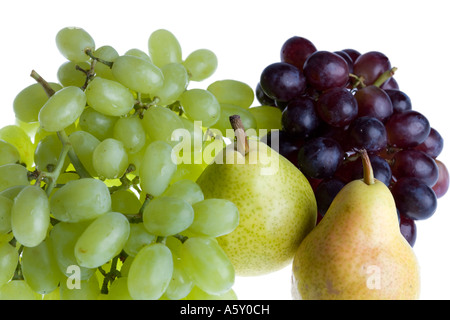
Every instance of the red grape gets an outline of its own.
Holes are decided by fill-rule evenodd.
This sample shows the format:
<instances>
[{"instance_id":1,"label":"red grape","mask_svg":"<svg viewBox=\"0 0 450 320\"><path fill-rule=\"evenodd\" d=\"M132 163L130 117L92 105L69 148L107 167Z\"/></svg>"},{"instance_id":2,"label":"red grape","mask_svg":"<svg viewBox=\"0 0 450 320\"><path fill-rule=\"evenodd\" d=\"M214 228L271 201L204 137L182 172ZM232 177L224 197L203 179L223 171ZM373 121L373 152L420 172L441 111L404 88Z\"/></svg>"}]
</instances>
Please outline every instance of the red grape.
<instances>
[{"instance_id":1,"label":"red grape","mask_svg":"<svg viewBox=\"0 0 450 320\"><path fill-rule=\"evenodd\" d=\"M299 69L292 65L287 63L280 62L278 63L274 63L266 67L261 74L260 81L261 88L268 97L275 100L285 101L289 101L300 96L305 91L306 85L305 77Z\"/></svg>"},{"instance_id":2,"label":"red grape","mask_svg":"<svg viewBox=\"0 0 450 320\"><path fill-rule=\"evenodd\" d=\"M371 85L358 90L355 94L355 98L358 104L358 117L367 116L374 117L378 119L383 122L389 118L393 113L393 106L391 101L387 93L382 89L378 87Z\"/></svg>"},{"instance_id":3,"label":"red grape","mask_svg":"<svg viewBox=\"0 0 450 320\"><path fill-rule=\"evenodd\" d=\"M436 163L438 167L439 173L438 179L434 186L432 188L434 191L437 197L440 198L444 195L445 195L449 188L449 173L445 165L442 161L438 160L435 160Z\"/></svg>"},{"instance_id":4,"label":"red grape","mask_svg":"<svg viewBox=\"0 0 450 320\"><path fill-rule=\"evenodd\" d=\"M388 137L388 145L399 148L407 148L414 147L425 141L429 134L431 129L429 122L426 117L416 111L408 110L403 112L397 113L391 116L385 124Z\"/></svg>"},{"instance_id":5,"label":"red grape","mask_svg":"<svg viewBox=\"0 0 450 320\"><path fill-rule=\"evenodd\" d=\"M343 127L351 123L356 117L358 113L358 105L356 100L351 92L345 88L332 88L322 93L319 97L316 105L319 116L327 123L332 126Z\"/></svg>"},{"instance_id":6,"label":"red grape","mask_svg":"<svg viewBox=\"0 0 450 320\"><path fill-rule=\"evenodd\" d=\"M327 51L317 51L312 54L309 57L305 62L303 69L304 74L308 83L314 88L320 91L336 87L344 87L347 83L349 79L349 71L347 63L342 57L334 53Z\"/></svg>"},{"instance_id":7,"label":"red grape","mask_svg":"<svg viewBox=\"0 0 450 320\"><path fill-rule=\"evenodd\" d=\"M386 55L380 52L376 51L370 51L359 56L354 63L354 74L361 78L362 77L365 85L370 85L374 83L382 73L391 69L391 65L389 60Z\"/></svg>"},{"instance_id":8,"label":"red grape","mask_svg":"<svg viewBox=\"0 0 450 320\"><path fill-rule=\"evenodd\" d=\"M313 43L307 39L302 37L294 36L285 41L281 49L280 56L281 61L291 64L295 66L301 70L303 70L304 63L309 56L317 50Z\"/></svg>"}]
</instances>

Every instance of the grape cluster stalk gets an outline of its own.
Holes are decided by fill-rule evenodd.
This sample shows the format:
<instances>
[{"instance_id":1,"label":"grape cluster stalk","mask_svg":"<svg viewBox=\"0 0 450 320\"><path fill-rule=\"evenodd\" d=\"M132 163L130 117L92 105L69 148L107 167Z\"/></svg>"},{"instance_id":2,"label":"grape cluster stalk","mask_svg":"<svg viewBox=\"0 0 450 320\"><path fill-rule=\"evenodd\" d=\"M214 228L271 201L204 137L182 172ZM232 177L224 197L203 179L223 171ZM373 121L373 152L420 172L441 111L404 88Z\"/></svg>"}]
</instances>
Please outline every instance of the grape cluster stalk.
<instances>
[{"instance_id":1,"label":"grape cluster stalk","mask_svg":"<svg viewBox=\"0 0 450 320\"><path fill-rule=\"evenodd\" d=\"M319 220L325 215L336 194L349 182L363 177L362 164L359 151L366 150L369 154L375 177L389 186L396 204L400 230L412 247L415 243L417 231L416 222L429 218L435 213L438 199L447 192L449 184L448 172L445 164L437 158L443 149L444 140L436 128L432 127L425 115L413 109L410 97L402 90L394 77L398 67L392 67L389 59L384 53L377 51L361 53L354 49L345 49L336 51L320 50L307 38L294 36L284 42L280 51L280 60L265 67L261 73L259 82L256 87L256 97L260 103L282 110L281 131L269 133L265 140L270 144L271 136L276 134L279 141L278 151L295 165L306 175L314 189L318 206Z\"/></svg>"},{"instance_id":2,"label":"grape cluster stalk","mask_svg":"<svg viewBox=\"0 0 450 320\"><path fill-rule=\"evenodd\" d=\"M239 114L247 128L278 126L282 111L274 113L272 107L252 107L255 91L245 83L233 79L218 80L208 85L207 89L190 89L189 83L204 81L216 71L218 64L216 55L208 49L198 49L183 57L180 43L169 30L159 29L150 34L146 50L132 48L120 55L110 44L97 47L91 35L83 28L67 27L56 33L56 46L65 59L57 71L58 82L48 82L42 70L31 71L31 84L18 93L13 103L17 123L0 128L0 299L104 299L108 300L143 299L237 299L233 287L235 279L234 267L215 238L234 231L239 222L239 211L231 201L224 199L206 199L196 180L208 163L201 154L208 147L212 157L225 146L224 132L231 127L228 119L231 114ZM174 132L181 130L188 134L174 140Z\"/></svg>"}]
</instances>

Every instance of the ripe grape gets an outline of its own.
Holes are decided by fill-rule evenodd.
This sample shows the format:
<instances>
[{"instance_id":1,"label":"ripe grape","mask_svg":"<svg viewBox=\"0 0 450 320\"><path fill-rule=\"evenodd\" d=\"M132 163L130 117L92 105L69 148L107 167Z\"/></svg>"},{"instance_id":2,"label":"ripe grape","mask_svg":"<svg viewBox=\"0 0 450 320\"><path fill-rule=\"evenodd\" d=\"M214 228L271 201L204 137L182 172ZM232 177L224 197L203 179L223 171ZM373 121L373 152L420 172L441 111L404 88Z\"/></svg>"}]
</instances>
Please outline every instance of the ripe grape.
<instances>
[{"instance_id":1,"label":"ripe grape","mask_svg":"<svg viewBox=\"0 0 450 320\"><path fill-rule=\"evenodd\" d=\"M304 74L306 78L307 83L316 89L320 91L336 87L344 87L347 83L349 79L349 70L347 62L340 56L334 53L326 51L316 51L308 57L303 67Z\"/></svg>"},{"instance_id":2,"label":"ripe grape","mask_svg":"<svg viewBox=\"0 0 450 320\"><path fill-rule=\"evenodd\" d=\"M307 97L300 97L288 103L288 104L282 113L281 121L283 130L293 137L302 138L306 138L312 135L318 128L320 124L320 119L316 112L315 104L313 100Z\"/></svg>"},{"instance_id":3,"label":"ripe grape","mask_svg":"<svg viewBox=\"0 0 450 320\"><path fill-rule=\"evenodd\" d=\"M397 89L385 89L384 91L387 93L392 103L394 113L410 110L412 109L412 105L411 100L407 94Z\"/></svg>"},{"instance_id":4,"label":"ripe grape","mask_svg":"<svg viewBox=\"0 0 450 320\"><path fill-rule=\"evenodd\" d=\"M215 71L217 67L218 63L217 56L211 50L205 49L198 49L188 55L182 63L188 72L190 80L195 81L202 81L211 76Z\"/></svg>"},{"instance_id":5,"label":"ripe grape","mask_svg":"<svg viewBox=\"0 0 450 320\"><path fill-rule=\"evenodd\" d=\"M404 177L397 180L397 181L392 188L392 192L398 211L407 217L414 220L420 220L427 219L433 215L437 207L437 199L433 190L419 179L412 177Z\"/></svg>"},{"instance_id":6,"label":"ripe grape","mask_svg":"<svg viewBox=\"0 0 450 320\"><path fill-rule=\"evenodd\" d=\"M265 68L261 74L260 80L259 82L264 93L271 99L286 102L298 97L303 93L306 88L306 82L305 77L301 71L296 67L290 64L282 62L278 62L270 65Z\"/></svg>"},{"instance_id":7,"label":"ripe grape","mask_svg":"<svg viewBox=\"0 0 450 320\"><path fill-rule=\"evenodd\" d=\"M414 246L417 236L417 227L415 221L415 220L409 218L402 214L400 214L400 231L412 248Z\"/></svg>"},{"instance_id":8,"label":"ripe grape","mask_svg":"<svg viewBox=\"0 0 450 320\"><path fill-rule=\"evenodd\" d=\"M332 88L322 93L319 97L316 104L318 114L321 118L323 120L331 126L342 127L349 125L358 115L358 104L355 98L351 92L344 88Z\"/></svg>"},{"instance_id":9,"label":"ripe grape","mask_svg":"<svg viewBox=\"0 0 450 320\"><path fill-rule=\"evenodd\" d=\"M376 51L372 51L361 54L354 63L354 74L363 78L364 85L372 85L377 79L380 75L386 71L391 69L391 65L389 60L387 56L380 52Z\"/></svg>"},{"instance_id":10,"label":"ripe grape","mask_svg":"<svg viewBox=\"0 0 450 320\"><path fill-rule=\"evenodd\" d=\"M358 90L355 94L355 98L357 102L358 106L358 116L360 117L367 116L374 117L378 119L383 122L387 120L391 116L393 112L393 108L392 103L388 95L383 90L378 87L372 85Z\"/></svg>"},{"instance_id":11,"label":"ripe grape","mask_svg":"<svg viewBox=\"0 0 450 320\"><path fill-rule=\"evenodd\" d=\"M330 178L336 171L343 160L344 154L341 147L338 142L331 138L318 137L307 141L300 149L298 155L298 165L300 169L306 176L317 179Z\"/></svg>"},{"instance_id":12,"label":"ripe grape","mask_svg":"<svg viewBox=\"0 0 450 320\"><path fill-rule=\"evenodd\" d=\"M388 141L389 145L400 148L407 148L414 147L422 143L429 136L431 128L428 119L422 114L414 110L410 110L392 115L385 124L388 137Z\"/></svg>"},{"instance_id":13,"label":"ripe grape","mask_svg":"<svg viewBox=\"0 0 450 320\"><path fill-rule=\"evenodd\" d=\"M161 68L170 63L182 63L182 52L180 44L174 34L167 30L163 29L160 29L153 32L150 36L148 40L148 45L149 53L153 62L157 67Z\"/></svg>"},{"instance_id":14,"label":"ripe grape","mask_svg":"<svg viewBox=\"0 0 450 320\"><path fill-rule=\"evenodd\" d=\"M322 180L315 189L314 193L317 201L318 212L322 217L326 213L329 207L333 200L340 190L344 187L346 183L340 180L335 178L330 178L332 179Z\"/></svg>"},{"instance_id":15,"label":"ripe grape","mask_svg":"<svg viewBox=\"0 0 450 320\"><path fill-rule=\"evenodd\" d=\"M309 56L313 53L317 51L315 45L309 40L302 37L294 36L285 41L281 48L280 57L280 61L291 64L302 70L304 63Z\"/></svg>"},{"instance_id":16,"label":"ripe grape","mask_svg":"<svg viewBox=\"0 0 450 320\"><path fill-rule=\"evenodd\" d=\"M433 128L430 128L430 132L427 138L420 144L415 147L416 150L419 150L427 154L431 157L433 158L437 158L442 151L443 149L444 142L443 138L437 130Z\"/></svg>"},{"instance_id":17,"label":"ripe grape","mask_svg":"<svg viewBox=\"0 0 450 320\"><path fill-rule=\"evenodd\" d=\"M90 58L85 52L86 48L87 49L95 50L95 44L94 40L87 31L81 28L75 27L67 27L62 29L57 33L56 38L56 44L58 49L62 55L66 58L71 61L78 62L86 61Z\"/></svg>"},{"instance_id":18,"label":"ripe grape","mask_svg":"<svg viewBox=\"0 0 450 320\"><path fill-rule=\"evenodd\" d=\"M365 149L369 152L373 152L381 150L387 146L387 136L385 127L381 121L374 117L364 116L356 119L351 125L349 129L349 138L351 139L350 143L354 148L361 149Z\"/></svg>"},{"instance_id":19,"label":"ripe grape","mask_svg":"<svg viewBox=\"0 0 450 320\"><path fill-rule=\"evenodd\" d=\"M436 162L432 158L421 151L412 149L406 149L395 153L395 154L391 161L392 175L398 179L402 177L415 177L431 187L437 182L439 171Z\"/></svg>"},{"instance_id":20,"label":"ripe grape","mask_svg":"<svg viewBox=\"0 0 450 320\"><path fill-rule=\"evenodd\" d=\"M249 108L252 104L254 100L254 95L253 91L251 87L245 83L237 80L228 79L226 80L219 80L212 83L206 89L211 92L215 96L219 103L224 104L230 104L244 108Z\"/></svg>"},{"instance_id":21,"label":"ripe grape","mask_svg":"<svg viewBox=\"0 0 450 320\"><path fill-rule=\"evenodd\" d=\"M438 167L438 172L439 172L438 176L438 180L432 188L436 194L437 198L441 198L448 191L449 185L449 173L445 165L442 161L438 160L435 160L436 163Z\"/></svg>"}]
</instances>

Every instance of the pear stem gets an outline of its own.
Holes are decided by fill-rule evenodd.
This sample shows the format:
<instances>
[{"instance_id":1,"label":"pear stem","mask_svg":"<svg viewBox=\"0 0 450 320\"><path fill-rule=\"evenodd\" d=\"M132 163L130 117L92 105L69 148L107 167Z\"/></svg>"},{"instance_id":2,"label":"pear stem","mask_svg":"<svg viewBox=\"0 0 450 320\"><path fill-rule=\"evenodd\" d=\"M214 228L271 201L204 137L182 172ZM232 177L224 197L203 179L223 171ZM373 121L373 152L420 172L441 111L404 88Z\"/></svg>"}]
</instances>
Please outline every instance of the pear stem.
<instances>
[{"instance_id":1,"label":"pear stem","mask_svg":"<svg viewBox=\"0 0 450 320\"><path fill-rule=\"evenodd\" d=\"M375 183L374 175L372 166L371 165L370 159L366 150L364 149L363 149L359 152L361 153L363 168L363 180L367 185L371 185Z\"/></svg>"},{"instance_id":2,"label":"pear stem","mask_svg":"<svg viewBox=\"0 0 450 320\"><path fill-rule=\"evenodd\" d=\"M239 151L244 157L249 151L249 146L248 141L242 121L239 115L233 115L229 117L230 123L235 133L237 145L237 151Z\"/></svg>"}]
</instances>

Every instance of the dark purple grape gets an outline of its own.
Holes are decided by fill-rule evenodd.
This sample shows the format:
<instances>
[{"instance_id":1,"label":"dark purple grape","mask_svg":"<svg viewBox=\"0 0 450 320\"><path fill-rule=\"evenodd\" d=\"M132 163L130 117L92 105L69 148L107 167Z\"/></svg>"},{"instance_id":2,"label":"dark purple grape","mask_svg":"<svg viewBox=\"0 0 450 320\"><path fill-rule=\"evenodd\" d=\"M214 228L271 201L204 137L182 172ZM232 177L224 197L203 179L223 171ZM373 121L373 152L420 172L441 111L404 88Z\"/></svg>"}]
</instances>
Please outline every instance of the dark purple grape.
<instances>
[{"instance_id":1,"label":"dark purple grape","mask_svg":"<svg viewBox=\"0 0 450 320\"><path fill-rule=\"evenodd\" d=\"M301 70L303 70L304 63L309 56L317 50L313 43L307 39L302 37L294 36L285 41L281 49L280 56L281 61L291 64L295 66Z\"/></svg>"},{"instance_id":2,"label":"dark purple grape","mask_svg":"<svg viewBox=\"0 0 450 320\"><path fill-rule=\"evenodd\" d=\"M402 91L395 89L385 89L385 91L388 95L392 103L393 107L393 112L396 113L405 111L413 109L412 108L412 104L410 99L408 95Z\"/></svg>"},{"instance_id":3,"label":"dark purple grape","mask_svg":"<svg viewBox=\"0 0 450 320\"><path fill-rule=\"evenodd\" d=\"M407 149L396 152L391 161L391 168L393 176L397 179L404 177L414 177L431 187L437 182L439 174L439 170L435 161L435 160L423 152L418 150L410 149Z\"/></svg>"},{"instance_id":4,"label":"dark purple grape","mask_svg":"<svg viewBox=\"0 0 450 320\"><path fill-rule=\"evenodd\" d=\"M358 115L358 105L356 100L351 92L345 88L332 88L322 93L319 97L316 104L317 112L321 119L332 126L339 127L344 127L351 123Z\"/></svg>"},{"instance_id":5,"label":"dark purple grape","mask_svg":"<svg viewBox=\"0 0 450 320\"><path fill-rule=\"evenodd\" d=\"M448 192L450 179L448 170L443 162L439 160L435 160L436 163L438 167L439 173L438 179L434 186L432 188L438 198L440 198Z\"/></svg>"},{"instance_id":6,"label":"dark purple grape","mask_svg":"<svg viewBox=\"0 0 450 320\"><path fill-rule=\"evenodd\" d=\"M399 214L400 218L399 224L400 230L401 233L410 245L412 247L414 246L417 236L417 228L414 220L409 218L402 214Z\"/></svg>"},{"instance_id":7,"label":"dark purple grape","mask_svg":"<svg viewBox=\"0 0 450 320\"><path fill-rule=\"evenodd\" d=\"M393 114L385 124L388 137L388 145L399 148L407 148L414 147L425 141L429 134L431 129L429 122L425 116L416 111L410 110L399 113Z\"/></svg>"},{"instance_id":8,"label":"dark purple grape","mask_svg":"<svg viewBox=\"0 0 450 320\"><path fill-rule=\"evenodd\" d=\"M419 179L411 177L405 177L398 180L393 186L391 190L397 208L400 213L408 218L415 220L423 220L432 216L436 210L437 206L437 198L433 190Z\"/></svg>"},{"instance_id":9,"label":"dark purple grape","mask_svg":"<svg viewBox=\"0 0 450 320\"><path fill-rule=\"evenodd\" d=\"M345 185L346 184L342 181L333 177L332 179L322 180L316 188L315 191L315 195L317 203L317 209L319 214L323 216L327 211L334 198Z\"/></svg>"},{"instance_id":10,"label":"dark purple grape","mask_svg":"<svg viewBox=\"0 0 450 320\"><path fill-rule=\"evenodd\" d=\"M344 51L337 51L333 52L335 53L342 57L347 63L349 69L349 73L353 73L353 64L354 64L352 59L349 54Z\"/></svg>"},{"instance_id":11,"label":"dark purple grape","mask_svg":"<svg viewBox=\"0 0 450 320\"><path fill-rule=\"evenodd\" d=\"M327 51L317 51L312 54L309 57L305 62L303 69L304 74L308 83L314 88L321 91L336 87L344 87L347 83L349 79L349 69L346 61L340 56L334 53Z\"/></svg>"},{"instance_id":12,"label":"dark purple grape","mask_svg":"<svg viewBox=\"0 0 450 320\"><path fill-rule=\"evenodd\" d=\"M349 143L353 148L358 149L365 149L369 152L375 152L381 150L387 146L387 137L386 130L384 125L381 121L376 118L372 117L360 117L353 121L349 129Z\"/></svg>"},{"instance_id":13,"label":"dark purple grape","mask_svg":"<svg viewBox=\"0 0 450 320\"><path fill-rule=\"evenodd\" d=\"M347 49L340 50L348 54L352 60L353 62L354 63L361 54L361 53L354 49L349 48Z\"/></svg>"},{"instance_id":14,"label":"dark purple grape","mask_svg":"<svg viewBox=\"0 0 450 320\"><path fill-rule=\"evenodd\" d=\"M332 177L339 166L342 162L344 155L341 147L338 142L331 138L318 137L307 141L300 149L298 155L298 166L303 173L308 177L318 179L324 179Z\"/></svg>"},{"instance_id":15,"label":"dark purple grape","mask_svg":"<svg viewBox=\"0 0 450 320\"><path fill-rule=\"evenodd\" d=\"M267 96L272 99L282 101L289 101L302 95L306 87L306 82L303 73L296 67L290 64L282 62L277 62L266 67L263 71L260 78L260 84L262 89Z\"/></svg>"},{"instance_id":16,"label":"dark purple grape","mask_svg":"<svg viewBox=\"0 0 450 320\"><path fill-rule=\"evenodd\" d=\"M358 104L358 117L367 116L374 117L378 119L383 122L389 118L393 113L393 106L391 101L388 95L384 90L372 85L360 89L355 92L355 98Z\"/></svg>"},{"instance_id":17,"label":"dark purple grape","mask_svg":"<svg viewBox=\"0 0 450 320\"><path fill-rule=\"evenodd\" d=\"M443 149L444 142L443 138L437 130L433 128L431 128L428 136L425 140L424 142L423 142L414 148L423 152L424 152L433 158L437 158L442 151Z\"/></svg>"},{"instance_id":18,"label":"dark purple grape","mask_svg":"<svg viewBox=\"0 0 450 320\"><path fill-rule=\"evenodd\" d=\"M383 53L376 51L370 51L359 56L354 63L353 73L359 77L363 79L363 83L366 85L370 85L374 83L378 78L382 74L386 71L391 69L391 65L389 60Z\"/></svg>"},{"instance_id":19,"label":"dark purple grape","mask_svg":"<svg viewBox=\"0 0 450 320\"><path fill-rule=\"evenodd\" d=\"M303 142L302 140L292 138L289 134L284 131L272 130L265 136L261 138L261 141L265 143L281 155L290 161L297 167L297 157L299 149Z\"/></svg>"},{"instance_id":20,"label":"dark purple grape","mask_svg":"<svg viewBox=\"0 0 450 320\"><path fill-rule=\"evenodd\" d=\"M261 105L276 106L275 103L276 102L265 94L265 93L262 89L260 83L258 83L256 88L255 91L255 95L258 101Z\"/></svg>"},{"instance_id":21,"label":"dark purple grape","mask_svg":"<svg viewBox=\"0 0 450 320\"><path fill-rule=\"evenodd\" d=\"M282 126L283 130L293 137L306 138L312 135L318 128L320 124L320 119L316 112L315 104L313 100L307 97L300 97L288 103L288 104L282 113Z\"/></svg>"}]
</instances>

